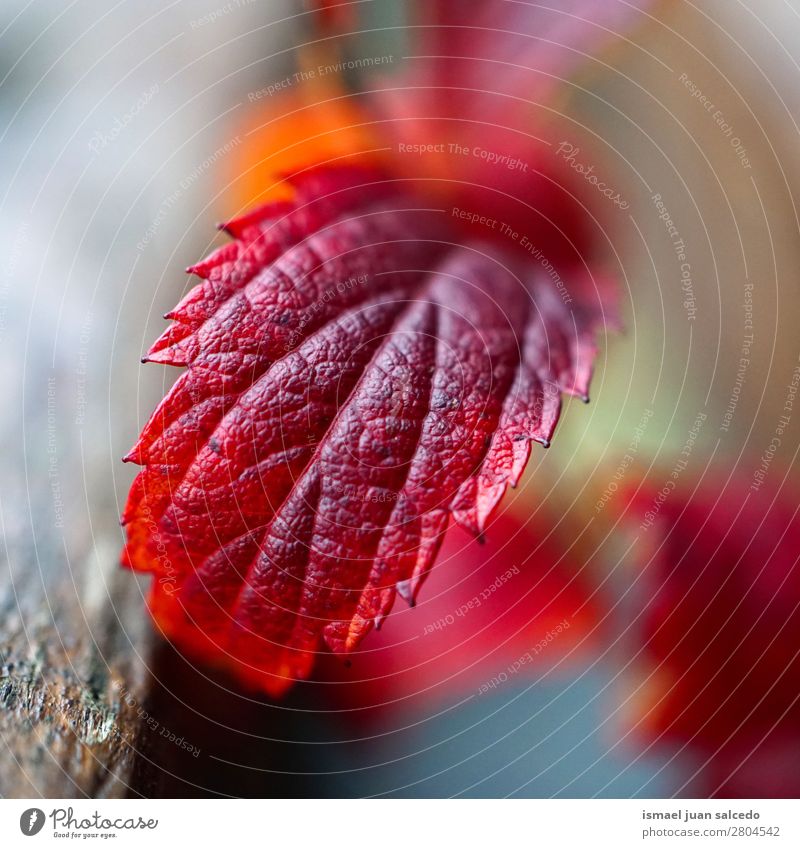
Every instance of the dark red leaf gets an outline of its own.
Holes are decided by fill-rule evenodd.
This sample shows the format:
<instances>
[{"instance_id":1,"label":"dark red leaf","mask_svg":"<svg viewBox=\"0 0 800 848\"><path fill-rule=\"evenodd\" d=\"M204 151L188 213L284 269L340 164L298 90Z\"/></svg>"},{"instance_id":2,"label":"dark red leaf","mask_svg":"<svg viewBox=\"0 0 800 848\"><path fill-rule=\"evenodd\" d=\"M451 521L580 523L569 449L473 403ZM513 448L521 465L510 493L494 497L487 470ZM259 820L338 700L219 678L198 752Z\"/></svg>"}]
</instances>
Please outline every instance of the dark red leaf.
<instances>
[{"instance_id":1,"label":"dark red leaf","mask_svg":"<svg viewBox=\"0 0 800 848\"><path fill-rule=\"evenodd\" d=\"M191 652L228 665L242 678L275 695L308 673L323 640L334 651L350 651L390 610L397 592L412 604L435 557L450 517L478 536L508 486L520 480L533 440L548 445L559 415L562 392L586 397L595 353L594 334L607 318L585 265L559 269L568 289L560 291L540 263L498 241L469 241L445 211L427 209L425 199L378 173L354 167L315 169L291 180L297 194L293 202L273 203L224 227L235 239L191 270L203 280L170 315L174 322L148 353L147 360L188 367L144 428L128 459L142 464L123 516L129 538L124 559L135 569L154 573L151 607L165 634Z\"/></svg>"}]
</instances>

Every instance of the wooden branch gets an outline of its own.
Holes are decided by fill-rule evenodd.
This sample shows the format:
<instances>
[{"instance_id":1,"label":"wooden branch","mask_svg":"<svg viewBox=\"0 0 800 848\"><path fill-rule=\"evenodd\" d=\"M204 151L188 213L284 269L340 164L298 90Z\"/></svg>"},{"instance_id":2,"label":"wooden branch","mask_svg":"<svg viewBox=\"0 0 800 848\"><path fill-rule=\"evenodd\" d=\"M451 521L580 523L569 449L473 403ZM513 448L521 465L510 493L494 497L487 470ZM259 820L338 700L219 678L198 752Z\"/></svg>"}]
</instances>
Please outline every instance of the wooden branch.
<instances>
[{"instance_id":1,"label":"wooden branch","mask_svg":"<svg viewBox=\"0 0 800 848\"><path fill-rule=\"evenodd\" d=\"M129 792L141 720L136 711L136 700L144 697L145 672L138 657L149 641L145 627L135 625L143 616L125 615L126 622L134 622L135 645L130 642L131 630L120 628L118 616L141 604L139 588L129 575L119 572L111 577L110 592L99 605L82 603L78 595L69 591L71 572L63 554L58 564L63 569L62 580L49 581L49 592L35 567L12 574L10 566L0 599L0 760L0 794L5 797L121 797Z\"/></svg>"}]
</instances>

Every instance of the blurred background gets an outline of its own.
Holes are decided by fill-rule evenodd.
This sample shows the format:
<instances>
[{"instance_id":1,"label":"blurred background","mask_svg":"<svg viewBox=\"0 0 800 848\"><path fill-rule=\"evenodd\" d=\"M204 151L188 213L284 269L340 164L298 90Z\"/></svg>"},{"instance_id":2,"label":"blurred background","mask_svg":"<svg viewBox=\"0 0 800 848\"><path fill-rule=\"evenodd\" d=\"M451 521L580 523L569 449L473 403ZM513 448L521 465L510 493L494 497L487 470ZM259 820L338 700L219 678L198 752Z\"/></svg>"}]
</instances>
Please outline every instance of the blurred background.
<instances>
[{"instance_id":1,"label":"blurred background","mask_svg":"<svg viewBox=\"0 0 800 848\"><path fill-rule=\"evenodd\" d=\"M535 451L521 486L503 502L485 547L455 528L415 610L398 610L347 664L325 656L316 675L278 704L240 690L229 679L188 662L153 634L144 606L145 581L117 567L124 535L117 521L135 471L120 461L177 371L138 363L172 307L193 283L182 271L222 241L214 225L254 203L268 188L258 167L282 95L302 96L300 48L319 41L315 14L300 3L271 0L179 0L175 2L5 0L0 11L0 372L2 383L0 510L4 556L0 594L0 790L3 796L141 795L643 797L796 794L800 732L797 450L800 446L799 224L800 4L795 0L666 0L637 15L635 26L571 72L542 115L616 191L624 205L603 204L604 262L620 278L625 332L603 339L590 406L568 403L552 450ZM341 37L327 36L341 60L391 56L377 68L355 62L332 74L331 85L364 90L415 62L409 3L365 0Z\"/></svg>"}]
</instances>

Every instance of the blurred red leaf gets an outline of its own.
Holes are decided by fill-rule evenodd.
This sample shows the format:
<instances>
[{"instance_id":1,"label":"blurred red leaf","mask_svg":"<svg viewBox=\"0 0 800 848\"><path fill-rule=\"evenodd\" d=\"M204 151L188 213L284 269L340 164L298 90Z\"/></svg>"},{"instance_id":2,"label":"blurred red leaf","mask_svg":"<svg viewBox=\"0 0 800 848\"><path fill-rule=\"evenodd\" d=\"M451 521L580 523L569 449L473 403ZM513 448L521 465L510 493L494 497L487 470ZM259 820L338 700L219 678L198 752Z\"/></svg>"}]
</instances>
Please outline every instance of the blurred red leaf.
<instances>
[{"instance_id":1,"label":"blurred red leaf","mask_svg":"<svg viewBox=\"0 0 800 848\"><path fill-rule=\"evenodd\" d=\"M643 648L650 666L646 712L639 726L652 738L686 747L700 756L700 770L709 792L746 797L798 792L797 768L789 769L764 751L800 749L800 522L797 515L798 494L769 485L753 491L748 480L735 478L726 485L703 484L689 501L676 492L662 505L658 491L647 489L633 504L651 512L653 560L644 573L653 592L644 614Z\"/></svg>"}]
</instances>

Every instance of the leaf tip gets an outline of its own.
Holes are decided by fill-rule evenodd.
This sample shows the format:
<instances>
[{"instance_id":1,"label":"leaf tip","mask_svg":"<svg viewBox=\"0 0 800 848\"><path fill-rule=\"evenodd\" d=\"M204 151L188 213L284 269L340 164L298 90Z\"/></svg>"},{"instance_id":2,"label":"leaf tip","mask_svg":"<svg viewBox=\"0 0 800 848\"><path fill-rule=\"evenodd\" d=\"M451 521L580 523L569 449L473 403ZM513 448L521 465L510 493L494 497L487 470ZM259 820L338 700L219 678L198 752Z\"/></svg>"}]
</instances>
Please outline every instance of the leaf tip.
<instances>
[{"instance_id":1,"label":"leaf tip","mask_svg":"<svg viewBox=\"0 0 800 848\"><path fill-rule=\"evenodd\" d=\"M399 581L396 585L397 594L407 603L410 608L414 608L416 605L416 593L415 580L413 578L402 581Z\"/></svg>"}]
</instances>

